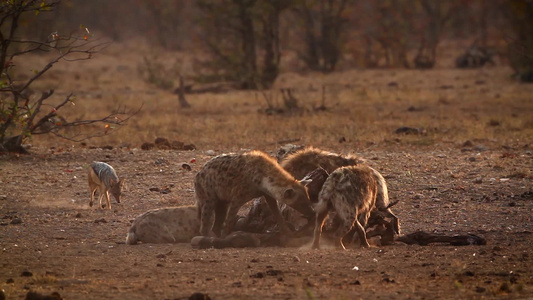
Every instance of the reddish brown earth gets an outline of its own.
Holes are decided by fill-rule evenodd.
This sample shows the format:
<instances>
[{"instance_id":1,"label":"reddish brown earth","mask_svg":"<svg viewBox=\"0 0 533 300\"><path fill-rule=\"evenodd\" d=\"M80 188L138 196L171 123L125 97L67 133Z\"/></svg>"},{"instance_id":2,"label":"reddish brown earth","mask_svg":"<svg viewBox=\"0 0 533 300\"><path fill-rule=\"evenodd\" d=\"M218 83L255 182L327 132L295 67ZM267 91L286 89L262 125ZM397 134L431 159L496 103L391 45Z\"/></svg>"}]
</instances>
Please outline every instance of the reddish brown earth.
<instances>
[{"instance_id":1,"label":"reddish brown earth","mask_svg":"<svg viewBox=\"0 0 533 300\"><path fill-rule=\"evenodd\" d=\"M392 200L400 200L393 210L401 218L403 234L421 230L452 235L471 233L487 238L487 246L455 246L435 244L427 246L397 244L366 249L320 250L285 248L194 250L187 244L153 244L125 245L125 239L131 220L148 209L194 203L193 177L208 157L203 150L190 151L119 149L110 150L75 148L69 150L31 149L32 155L0 155L0 287L8 299L23 299L29 290L49 294L56 291L65 299L187 299L195 292L205 293L213 299L377 299L533 298L533 186L529 170L533 161L532 151L527 147L503 148L488 141L474 141L471 146L454 145L407 149L368 150L360 153L387 178ZM105 161L115 166L119 176L127 179L127 188L121 204L112 201L113 210L88 207L87 167L92 160ZM184 162L192 166L190 171L181 168ZM170 189L164 194L149 188Z\"/></svg>"}]
</instances>

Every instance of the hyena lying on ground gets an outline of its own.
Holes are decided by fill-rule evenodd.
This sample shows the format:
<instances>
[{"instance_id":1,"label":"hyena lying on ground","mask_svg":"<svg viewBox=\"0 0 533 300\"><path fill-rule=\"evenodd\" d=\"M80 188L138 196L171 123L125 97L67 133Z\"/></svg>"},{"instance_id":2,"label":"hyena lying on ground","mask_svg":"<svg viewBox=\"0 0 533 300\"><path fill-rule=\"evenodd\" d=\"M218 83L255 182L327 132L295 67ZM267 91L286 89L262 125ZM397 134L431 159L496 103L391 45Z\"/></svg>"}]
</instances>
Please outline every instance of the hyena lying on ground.
<instances>
[{"instance_id":1,"label":"hyena lying on ground","mask_svg":"<svg viewBox=\"0 0 533 300\"><path fill-rule=\"evenodd\" d=\"M200 225L200 234L204 236L209 235L211 230L216 236L220 236L224 227L224 235L230 234L237 219L237 213L240 207L252 199L264 196L268 205L273 212L281 232L288 234L289 230L281 214L276 200L286 203L309 219L314 216L305 186L308 182L298 181L286 171L271 157L260 151L253 151L243 154L228 154L217 156L206 163L196 176L194 182Z\"/></svg>"},{"instance_id":2,"label":"hyena lying on ground","mask_svg":"<svg viewBox=\"0 0 533 300\"><path fill-rule=\"evenodd\" d=\"M345 156L310 147L302 150L298 150L294 152L283 150L286 156L277 158L281 160L281 166L296 178L301 178L317 168L322 168L330 174L339 167L364 164L364 160L356 156ZM378 187L376 202L376 208L386 212L393 221L393 229L396 234L400 234L400 229L399 220L390 209L390 203L387 186L385 179L377 170L370 168L377 183ZM310 191L309 196L312 202L316 203L318 195Z\"/></svg>"},{"instance_id":3,"label":"hyena lying on ground","mask_svg":"<svg viewBox=\"0 0 533 300\"><path fill-rule=\"evenodd\" d=\"M378 189L374 174L371 168L367 166L349 166L339 168L329 175L319 195L319 202L313 205L316 212L316 219L313 243L313 248L318 250L325 219L331 210L336 212L336 218L341 221L341 225L337 230L337 245L344 249L343 238L351 232L354 227L360 243L364 247L369 247L364 226L365 226L371 211L375 204Z\"/></svg>"},{"instance_id":4,"label":"hyena lying on ground","mask_svg":"<svg viewBox=\"0 0 533 300\"><path fill-rule=\"evenodd\" d=\"M143 243L189 243L193 237L198 235L200 225L197 216L197 209L195 205L191 206L173 207L150 210L136 217L127 235L126 244L133 245L140 241Z\"/></svg>"},{"instance_id":5,"label":"hyena lying on ground","mask_svg":"<svg viewBox=\"0 0 533 300\"><path fill-rule=\"evenodd\" d=\"M102 162L97 162L95 161L91 163L89 170L88 181L91 195L91 199L89 203L90 207L92 207L95 193L97 189L99 192L99 203L101 208L106 207L102 205L102 200L105 195L107 204L108 209L111 209L111 205L110 201L109 192L113 195L117 202L120 203L121 191L124 183L123 179L119 180L117 175L113 167L106 163Z\"/></svg>"}]
</instances>

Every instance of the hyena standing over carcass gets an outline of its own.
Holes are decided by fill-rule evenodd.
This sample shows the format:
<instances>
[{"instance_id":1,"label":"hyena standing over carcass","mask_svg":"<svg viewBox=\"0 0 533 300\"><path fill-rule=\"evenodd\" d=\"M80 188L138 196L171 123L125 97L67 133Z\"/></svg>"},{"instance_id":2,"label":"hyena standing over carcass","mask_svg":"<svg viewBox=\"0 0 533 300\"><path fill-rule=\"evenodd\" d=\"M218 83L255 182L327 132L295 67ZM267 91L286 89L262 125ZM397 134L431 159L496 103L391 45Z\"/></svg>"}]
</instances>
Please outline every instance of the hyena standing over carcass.
<instances>
[{"instance_id":1,"label":"hyena standing over carcass","mask_svg":"<svg viewBox=\"0 0 533 300\"><path fill-rule=\"evenodd\" d=\"M276 200L283 202L301 213L309 219L315 216L305 186L306 182L300 182L279 166L275 159L260 151L253 151L243 154L228 154L217 156L206 163L195 177L194 185L200 222L200 234L204 236L209 235L211 230L216 236L220 236L224 227L224 235L230 234L237 219L238 210L246 203L255 198L264 196L268 205L273 212L281 232L286 234L289 230L281 214Z\"/></svg>"},{"instance_id":2,"label":"hyena standing over carcass","mask_svg":"<svg viewBox=\"0 0 533 300\"><path fill-rule=\"evenodd\" d=\"M91 199L89 203L92 208L95 193L98 189L99 193L99 203L101 208L105 208L102 204L102 200L105 195L107 204L108 209L111 209L111 205L110 201L109 192L113 195L117 202L120 203L121 192L124 182L123 178L120 181L113 167L106 163L94 161L91 164L89 169L88 180L91 195Z\"/></svg>"},{"instance_id":3,"label":"hyena standing over carcass","mask_svg":"<svg viewBox=\"0 0 533 300\"><path fill-rule=\"evenodd\" d=\"M278 158L282 167L296 178L301 178L317 168L322 168L330 174L338 168L345 166L351 166L364 164L364 160L356 156L346 156L310 147L303 149L292 152L289 150L284 150L284 156ZM375 169L368 167L371 169L373 176L377 183L378 189L376 199L376 208L380 211L385 212L389 217L393 219L392 223L392 228L396 234L400 234L400 229L399 220L389 208L390 202L388 194L388 190L386 182L383 176ZM312 202L317 202L318 194L309 194L310 198Z\"/></svg>"},{"instance_id":4,"label":"hyena standing over carcass","mask_svg":"<svg viewBox=\"0 0 533 300\"><path fill-rule=\"evenodd\" d=\"M332 173L326 180L320 193L318 203L314 204L314 209L316 212L316 219L313 243L313 248L318 250L324 222L330 211L336 212L336 217L341 223L336 234L338 238L336 242L339 247L345 249L343 242L344 237L349 234L354 228L360 242L363 247L369 247L364 226L365 226L371 211L375 204L378 187L372 169L367 166L348 166L339 168ZM352 238L355 239L355 233Z\"/></svg>"}]
</instances>

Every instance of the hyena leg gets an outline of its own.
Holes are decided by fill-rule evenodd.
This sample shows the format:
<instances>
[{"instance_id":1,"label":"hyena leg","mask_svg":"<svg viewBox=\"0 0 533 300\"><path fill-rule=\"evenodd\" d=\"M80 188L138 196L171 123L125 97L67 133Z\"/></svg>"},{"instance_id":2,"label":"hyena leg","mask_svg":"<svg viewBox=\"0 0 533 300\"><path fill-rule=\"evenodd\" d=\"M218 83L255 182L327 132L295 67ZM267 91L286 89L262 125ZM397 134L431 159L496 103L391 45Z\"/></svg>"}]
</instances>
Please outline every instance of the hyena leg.
<instances>
[{"instance_id":1,"label":"hyena leg","mask_svg":"<svg viewBox=\"0 0 533 300\"><path fill-rule=\"evenodd\" d=\"M352 236L354 235L350 235L352 231L354 228L354 223L358 221L357 220L356 213L351 213L343 215L343 222L339 228L337 232L337 236L338 238L337 243L337 247L338 247L345 250L346 248L344 244L344 239L345 241L348 235Z\"/></svg>"},{"instance_id":2,"label":"hyena leg","mask_svg":"<svg viewBox=\"0 0 533 300\"><path fill-rule=\"evenodd\" d=\"M234 202L233 202L229 204L229 208L227 208L227 213L225 214L225 218L221 220L225 223L224 225L224 229L222 232L222 237L224 237L232 232L237 221L237 215L240 208L240 206L238 205L234 205Z\"/></svg>"},{"instance_id":3,"label":"hyena leg","mask_svg":"<svg viewBox=\"0 0 533 300\"><path fill-rule=\"evenodd\" d=\"M220 202L215 205L215 219L212 231L214 232L216 236L221 236L224 223L227 217L228 211L228 204L224 202Z\"/></svg>"},{"instance_id":4,"label":"hyena leg","mask_svg":"<svg viewBox=\"0 0 533 300\"><path fill-rule=\"evenodd\" d=\"M324 204L323 209L317 210L316 215L315 227L314 232L314 236L312 246L313 249L319 249L320 242L322 230L323 226L324 226L325 220L328 214L328 210L326 204L325 206Z\"/></svg>"},{"instance_id":5,"label":"hyena leg","mask_svg":"<svg viewBox=\"0 0 533 300\"><path fill-rule=\"evenodd\" d=\"M279 209L278 203L277 203L276 199L273 198L269 196L265 196L266 201L274 216L277 222L279 229L280 233L285 234L289 234L293 232L288 228L288 227Z\"/></svg>"},{"instance_id":6,"label":"hyena leg","mask_svg":"<svg viewBox=\"0 0 533 300\"><path fill-rule=\"evenodd\" d=\"M355 220L355 230L358 236L359 240L361 246L366 248L370 246L367 239L366 232L364 228L361 224L357 218ZM355 240L355 236L354 234L354 238Z\"/></svg>"},{"instance_id":7,"label":"hyena leg","mask_svg":"<svg viewBox=\"0 0 533 300\"><path fill-rule=\"evenodd\" d=\"M212 228L213 228L214 214L214 207L210 205L204 203L203 205L199 205L198 210L199 208L200 224L200 235L205 236L209 236Z\"/></svg>"}]
</instances>

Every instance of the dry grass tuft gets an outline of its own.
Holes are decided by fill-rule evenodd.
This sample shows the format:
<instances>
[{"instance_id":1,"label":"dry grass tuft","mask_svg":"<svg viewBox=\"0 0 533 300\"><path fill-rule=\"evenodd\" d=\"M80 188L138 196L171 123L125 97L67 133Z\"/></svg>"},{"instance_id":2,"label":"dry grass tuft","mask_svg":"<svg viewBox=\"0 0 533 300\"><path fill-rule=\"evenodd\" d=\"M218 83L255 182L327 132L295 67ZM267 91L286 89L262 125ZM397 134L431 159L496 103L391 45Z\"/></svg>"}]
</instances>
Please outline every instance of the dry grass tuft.
<instances>
[{"instance_id":1,"label":"dry grass tuft","mask_svg":"<svg viewBox=\"0 0 533 300\"><path fill-rule=\"evenodd\" d=\"M510 79L511 70L506 67L491 67L475 70L439 69L426 71L412 70L354 70L326 75L312 73L305 75L285 73L278 78L272 93L279 93L279 88L291 87L303 109L301 113L289 115L268 115L257 112L266 108L266 103L255 92L237 91L221 94L187 94L192 109L180 109L177 96L169 91L160 90L144 81L136 69L146 55L152 57L146 48L133 52L121 45L115 45L106 52L87 62L62 63L35 85L37 89L55 88L59 97L73 91L78 95L76 105L63 112L67 119L98 118L119 107L137 108L144 104L142 111L129 121L129 125L119 129L102 138L88 141L88 146L121 145L136 147L159 136L194 144L200 149L217 149L236 150L253 147L258 148L271 147L280 141L298 139L300 143L327 147L334 149L399 146L414 147L426 147L459 146L468 140L516 147L531 143L533 139L533 122L530 117L533 110L533 85L520 84ZM69 143L47 136L36 136L32 143L45 146L69 145ZM19 63L27 71L43 63L45 56L36 56ZM403 126L424 129L420 135L397 135L394 130ZM313 110L322 100L322 86L326 87L325 99L326 111ZM172 54L183 57L181 61L187 61L186 56L180 53ZM103 125L97 125L94 130L104 130Z\"/></svg>"}]
</instances>

